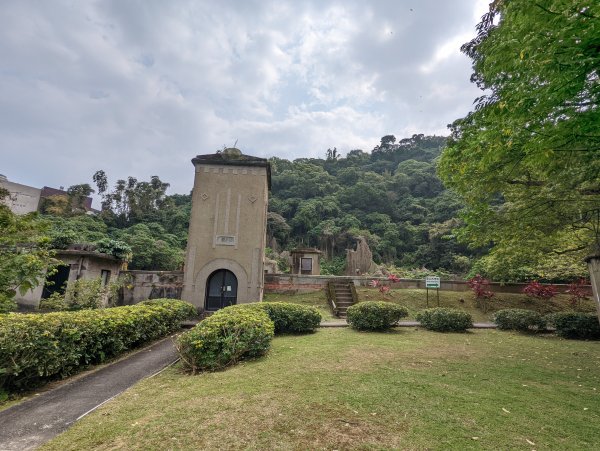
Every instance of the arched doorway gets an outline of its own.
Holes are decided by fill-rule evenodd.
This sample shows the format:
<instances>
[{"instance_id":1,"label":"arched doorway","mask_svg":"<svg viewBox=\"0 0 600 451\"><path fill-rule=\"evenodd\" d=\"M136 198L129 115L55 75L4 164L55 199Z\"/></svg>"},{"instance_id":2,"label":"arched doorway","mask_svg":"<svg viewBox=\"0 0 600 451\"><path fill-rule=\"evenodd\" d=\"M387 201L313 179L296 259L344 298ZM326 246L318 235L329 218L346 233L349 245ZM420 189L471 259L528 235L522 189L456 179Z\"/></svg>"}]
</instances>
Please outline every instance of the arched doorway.
<instances>
[{"instance_id":1,"label":"arched doorway","mask_svg":"<svg viewBox=\"0 0 600 451\"><path fill-rule=\"evenodd\" d=\"M230 305L236 304L237 296L237 286L238 284L236 276L230 270L221 269L212 273L207 280L205 302L205 307L207 311L215 311Z\"/></svg>"}]
</instances>

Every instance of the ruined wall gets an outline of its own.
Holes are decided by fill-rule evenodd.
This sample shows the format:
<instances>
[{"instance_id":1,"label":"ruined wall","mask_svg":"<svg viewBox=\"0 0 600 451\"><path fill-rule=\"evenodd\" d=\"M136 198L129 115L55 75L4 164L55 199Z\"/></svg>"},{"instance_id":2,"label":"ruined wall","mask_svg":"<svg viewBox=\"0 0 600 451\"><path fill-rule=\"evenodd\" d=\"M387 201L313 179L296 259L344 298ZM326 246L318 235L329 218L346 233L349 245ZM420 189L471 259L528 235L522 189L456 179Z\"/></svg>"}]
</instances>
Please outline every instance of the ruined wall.
<instances>
[{"instance_id":1,"label":"ruined wall","mask_svg":"<svg viewBox=\"0 0 600 451\"><path fill-rule=\"evenodd\" d=\"M181 299L181 295L183 284L183 271L135 271L122 271L121 273L125 280L124 285L119 294L118 305L130 305L138 303L145 300L162 298Z\"/></svg>"},{"instance_id":2,"label":"ruined wall","mask_svg":"<svg viewBox=\"0 0 600 451\"><path fill-rule=\"evenodd\" d=\"M328 280L340 280L351 281L358 287L369 287L372 280L387 281L387 278L379 277L375 277L329 276L297 275L283 274L265 274L265 292L270 293L288 293L292 294L305 292L318 291L325 288ZM503 284L495 282L490 282L490 289L497 293L522 293L523 289L527 284L525 283L513 283ZM425 289L425 279L401 279L397 282L389 284L392 289ZM471 291L466 281L450 281L442 280L440 290L445 291L455 291L460 292ZM568 285L558 284L553 285L558 287L561 293L565 291ZM584 288L591 294L591 285Z\"/></svg>"},{"instance_id":3,"label":"ruined wall","mask_svg":"<svg viewBox=\"0 0 600 451\"><path fill-rule=\"evenodd\" d=\"M373 272L376 268L376 267L372 259L372 253L364 237L359 237L356 250L347 250L345 275L352 276L358 276Z\"/></svg>"}]
</instances>

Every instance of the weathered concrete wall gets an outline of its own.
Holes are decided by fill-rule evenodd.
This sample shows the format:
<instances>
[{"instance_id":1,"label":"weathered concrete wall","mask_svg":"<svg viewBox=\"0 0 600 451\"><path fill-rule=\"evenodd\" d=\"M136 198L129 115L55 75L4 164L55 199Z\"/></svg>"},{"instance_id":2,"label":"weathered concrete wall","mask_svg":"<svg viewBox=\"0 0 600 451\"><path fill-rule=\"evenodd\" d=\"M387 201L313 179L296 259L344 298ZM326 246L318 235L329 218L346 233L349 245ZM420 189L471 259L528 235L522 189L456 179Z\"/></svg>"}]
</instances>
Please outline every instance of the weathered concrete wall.
<instances>
[{"instance_id":1,"label":"weathered concrete wall","mask_svg":"<svg viewBox=\"0 0 600 451\"><path fill-rule=\"evenodd\" d=\"M91 251L69 249L71 250L58 250L55 257L70 268L69 274L67 282L71 282L80 279L95 279L100 278L103 270L110 271L110 278L107 282L115 282L119 276L121 266L121 262L112 256ZM41 280L38 286L22 295L18 294L15 299L21 307L34 309L38 307L42 296L45 281Z\"/></svg>"},{"instance_id":2,"label":"weathered concrete wall","mask_svg":"<svg viewBox=\"0 0 600 451\"><path fill-rule=\"evenodd\" d=\"M183 271L122 271L121 274L125 279L125 283L119 294L118 305L132 305L150 299L168 298L175 299L181 299L183 284Z\"/></svg>"},{"instance_id":3,"label":"weathered concrete wall","mask_svg":"<svg viewBox=\"0 0 600 451\"><path fill-rule=\"evenodd\" d=\"M328 281L333 279L340 280L350 280L357 286L367 287L372 280L387 281L388 279L384 278L341 276L321 276L301 275L279 274L265 274L265 292L284 293L300 293L304 292L317 291L325 288ZM491 290L498 293L522 293L523 289L527 284L525 283L518 283L504 284L493 282L489 284ZM394 289L425 289L425 280L419 279L400 279L400 281L389 285ZM466 281L446 281L442 280L440 290L462 292L471 290ZM554 284L559 290L559 292L563 292L567 289L568 285L558 284ZM586 286L590 294L591 294L591 286Z\"/></svg>"},{"instance_id":4,"label":"weathered concrete wall","mask_svg":"<svg viewBox=\"0 0 600 451\"><path fill-rule=\"evenodd\" d=\"M4 200L14 214L24 214L37 211L39 205L41 193L41 189L36 188L9 181L4 176L0 176L0 187L4 188L10 192L10 199Z\"/></svg>"}]
</instances>

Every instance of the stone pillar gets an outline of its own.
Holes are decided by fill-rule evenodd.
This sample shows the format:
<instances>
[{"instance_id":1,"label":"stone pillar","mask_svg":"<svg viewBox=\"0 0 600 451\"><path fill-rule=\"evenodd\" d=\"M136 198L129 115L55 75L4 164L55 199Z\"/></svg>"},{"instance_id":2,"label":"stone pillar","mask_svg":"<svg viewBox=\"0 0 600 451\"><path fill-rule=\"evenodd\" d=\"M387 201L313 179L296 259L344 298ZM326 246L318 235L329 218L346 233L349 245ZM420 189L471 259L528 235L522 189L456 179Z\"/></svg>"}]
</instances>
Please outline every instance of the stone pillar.
<instances>
[{"instance_id":1,"label":"stone pillar","mask_svg":"<svg viewBox=\"0 0 600 451\"><path fill-rule=\"evenodd\" d=\"M590 280L592 288L593 293L593 297L596 303L598 317L600 322L600 255L593 255L586 258L587 263L590 276Z\"/></svg>"},{"instance_id":2,"label":"stone pillar","mask_svg":"<svg viewBox=\"0 0 600 451\"><path fill-rule=\"evenodd\" d=\"M192 161L195 168L195 176L184 276L182 299L192 303L202 310L206 308L207 282L211 276L222 270L231 271L237 282L237 295L234 303L262 301L264 272L263 268L266 233L266 220L268 197L270 186L270 165L266 159L244 155L237 149L227 149L220 153L196 156ZM232 285L228 282L223 291L230 290Z\"/></svg>"}]
</instances>

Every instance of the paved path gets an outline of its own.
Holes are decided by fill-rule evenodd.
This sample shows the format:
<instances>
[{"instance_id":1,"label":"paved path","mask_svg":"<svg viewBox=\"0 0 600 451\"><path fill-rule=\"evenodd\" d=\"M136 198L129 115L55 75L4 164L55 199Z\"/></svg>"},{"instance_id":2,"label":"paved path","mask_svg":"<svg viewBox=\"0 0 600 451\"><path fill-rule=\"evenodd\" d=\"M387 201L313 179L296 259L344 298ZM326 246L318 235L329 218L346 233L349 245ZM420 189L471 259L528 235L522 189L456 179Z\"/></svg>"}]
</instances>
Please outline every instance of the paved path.
<instances>
[{"instance_id":1,"label":"paved path","mask_svg":"<svg viewBox=\"0 0 600 451\"><path fill-rule=\"evenodd\" d=\"M98 370L34 397L12 407L0 412L0 451L34 449L64 431L76 421L122 392L143 378L155 374L176 360L177 354L170 336L132 355Z\"/></svg>"},{"instance_id":2,"label":"paved path","mask_svg":"<svg viewBox=\"0 0 600 451\"><path fill-rule=\"evenodd\" d=\"M333 321L321 322L320 327L326 328L329 327L348 327L347 321L343 320L337 320ZM473 329L495 329L497 326L493 323L473 323ZM397 325L397 327L419 327L420 323L416 321L400 321Z\"/></svg>"}]
</instances>

